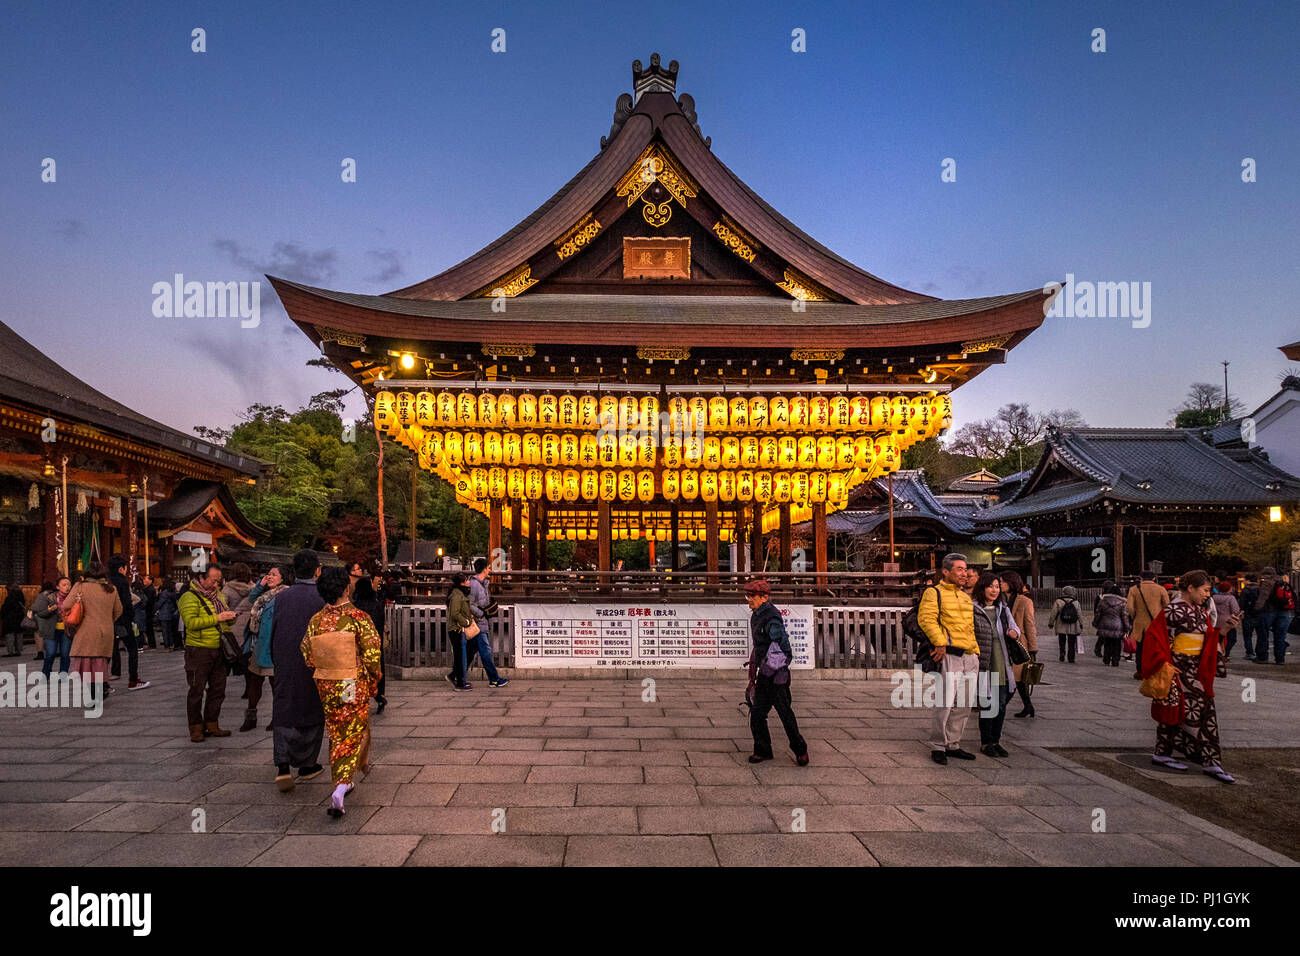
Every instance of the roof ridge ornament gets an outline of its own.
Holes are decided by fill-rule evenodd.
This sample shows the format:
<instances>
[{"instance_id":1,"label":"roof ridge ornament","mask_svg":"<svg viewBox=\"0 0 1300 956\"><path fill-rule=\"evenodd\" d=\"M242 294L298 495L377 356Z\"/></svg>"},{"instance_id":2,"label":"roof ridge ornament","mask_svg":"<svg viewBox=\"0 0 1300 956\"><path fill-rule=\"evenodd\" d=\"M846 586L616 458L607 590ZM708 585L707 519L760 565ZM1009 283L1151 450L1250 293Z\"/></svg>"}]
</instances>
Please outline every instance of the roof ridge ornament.
<instances>
[{"instance_id":1,"label":"roof ridge ornament","mask_svg":"<svg viewBox=\"0 0 1300 956\"><path fill-rule=\"evenodd\" d=\"M656 92L664 92L675 96L676 79L679 67L677 60L671 60L666 70L661 67L660 55L656 52L651 55L649 69L643 69L641 60L634 60L632 65L634 86L633 105L639 102L644 94Z\"/></svg>"}]
</instances>

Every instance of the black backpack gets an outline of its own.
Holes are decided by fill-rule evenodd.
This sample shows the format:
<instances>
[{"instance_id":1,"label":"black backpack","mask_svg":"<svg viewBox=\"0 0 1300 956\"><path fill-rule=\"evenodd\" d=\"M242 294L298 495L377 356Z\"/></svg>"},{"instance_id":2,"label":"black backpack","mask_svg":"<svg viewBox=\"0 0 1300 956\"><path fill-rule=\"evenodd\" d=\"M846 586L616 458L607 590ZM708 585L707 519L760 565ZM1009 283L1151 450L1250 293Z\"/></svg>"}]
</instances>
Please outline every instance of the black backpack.
<instances>
[{"instance_id":1,"label":"black backpack","mask_svg":"<svg viewBox=\"0 0 1300 956\"><path fill-rule=\"evenodd\" d=\"M1059 621L1065 624L1072 625L1079 623L1079 615L1077 607L1072 598L1065 598L1058 617Z\"/></svg>"},{"instance_id":2,"label":"black backpack","mask_svg":"<svg viewBox=\"0 0 1300 956\"><path fill-rule=\"evenodd\" d=\"M919 624L918 616L920 600L919 598L901 618L901 626L904 634L912 640L915 650L914 661L924 673L931 673L939 670L941 666L932 659L934 645ZM941 597L937 587L929 585L936 590L936 600L941 614Z\"/></svg>"}]
</instances>

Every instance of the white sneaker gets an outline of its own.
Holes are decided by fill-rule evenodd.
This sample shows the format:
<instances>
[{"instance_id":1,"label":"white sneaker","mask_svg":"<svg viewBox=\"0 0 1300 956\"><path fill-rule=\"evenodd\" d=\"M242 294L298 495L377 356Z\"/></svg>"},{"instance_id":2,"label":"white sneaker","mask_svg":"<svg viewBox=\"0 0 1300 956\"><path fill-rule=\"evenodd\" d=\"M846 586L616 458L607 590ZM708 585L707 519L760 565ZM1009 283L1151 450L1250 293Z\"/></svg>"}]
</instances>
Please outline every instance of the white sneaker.
<instances>
[{"instance_id":1,"label":"white sneaker","mask_svg":"<svg viewBox=\"0 0 1300 956\"><path fill-rule=\"evenodd\" d=\"M1153 764L1163 766L1170 769L1182 771L1187 769L1186 765L1181 763L1170 757L1157 755L1153 755L1152 760Z\"/></svg>"}]
</instances>

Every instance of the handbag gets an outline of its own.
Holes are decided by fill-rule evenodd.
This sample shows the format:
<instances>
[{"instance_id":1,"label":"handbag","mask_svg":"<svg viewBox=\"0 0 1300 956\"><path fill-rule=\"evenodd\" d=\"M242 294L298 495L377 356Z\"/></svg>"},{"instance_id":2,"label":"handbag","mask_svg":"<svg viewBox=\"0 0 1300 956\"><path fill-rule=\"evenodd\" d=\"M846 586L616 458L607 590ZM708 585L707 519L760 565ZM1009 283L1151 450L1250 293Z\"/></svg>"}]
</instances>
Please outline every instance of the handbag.
<instances>
[{"instance_id":1,"label":"handbag","mask_svg":"<svg viewBox=\"0 0 1300 956\"><path fill-rule=\"evenodd\" d=\"M240 676L245 673L248 660L241 645L236 639L231 629L226 626L226 622L218 622L220 634L218 648L221 661L230 668L230 672L236 676ZM217 613L211 604L196 590L192 590L196 597L215 618Z\"/></svg>"},{"instance_id":2,"label":"handbag","mask_svg":"<svg viewBox=\"0 0 1300 956\"><path fill-rule=\"evenodd\" d=\"M84 605L79 594L72 607L63 613L63 620L66 627L78 627L84 618Z\"/></svg>"},{"instance_id":3,"label":"handbag","mask_svg":"<svg viewBox=\"0 0 1300 956\"><path fill-rule=\"evenodd\" d=\"M33 615L33 612L29 609L26 613L20 624L20 629L25 632L31 632L38 629L38 625Z\"/></svg>"},{"instance_id":4,"label":"handbag","mask_svg":"<svg viewBox=\"0 0 1300 956\"><path fill-rule=\"evenodd\" d=\"M1005 642L1010 664L1014 667L1024 664L1029 661L1028 651L1018 639L1005 637ZM1009 610L1003 605L1001 609L1001 619L1003 623L1004 636L1007 629L1007 622L1011 617ZM1014 621L1010 620L1013 628Z\"/></svg>"},{"instance_id":5,"label":"handbag","mask_svg":"<svg viewBox=\"0 0 1300 956\"><path fill-rule=\"evenodd\" d=\"M1161 665L1160 669L1150 676L1142 680L1139 691L1143 696L1159 701L1169 697L1176 672L1172 662L1166 661Z\"/></svg>"},{"instance_id":6,"label":"handbag","mask_svg":"<svg viewBox=\"0 0 1300 956\"><path fill-rule=\"evenodd\" d=\"M1023 666L1020 682L1028 686L1032 686L1041 683L1044 666L1044 662L1032 661L1026 662Z\"/></svg>"},{"instance_id":7,"label":"handbag","mask_svg":"<svg viewBox=\"0 0 1300 956\"><path fill-rule=\"evenodd\" d=\"M471 620L470 624L461 630L466 639L477 637L480 632L480 628L476 620L472 619Z\"/></svg>"}]
</instances>

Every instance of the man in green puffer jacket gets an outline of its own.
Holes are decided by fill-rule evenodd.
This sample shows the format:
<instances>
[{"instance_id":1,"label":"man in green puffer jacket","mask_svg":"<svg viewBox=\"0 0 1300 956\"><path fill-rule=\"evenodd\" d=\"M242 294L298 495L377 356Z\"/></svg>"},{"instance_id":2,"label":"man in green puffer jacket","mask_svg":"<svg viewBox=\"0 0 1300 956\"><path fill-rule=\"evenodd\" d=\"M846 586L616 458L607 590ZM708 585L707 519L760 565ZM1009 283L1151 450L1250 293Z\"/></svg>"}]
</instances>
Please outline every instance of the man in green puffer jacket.
<instances>
[{"instance_id":1,"label":"man in green puffer jacket","mask_svg":"<svg viewBox=\"0 0 1300 956\"><path fill-rule=\"evenodd\" d=\"M227 668L221 657L220 644L222 632L237 615L226 606L221 590L222 571L214 565L209 565L202 575L196 576L177 603L185 632L185 668L188 682L187 711L191 742L199 743L209 736L218 737L230 736L230 732L219 727L218 719L225 694Z\"/></svg>"}]
</instances>

